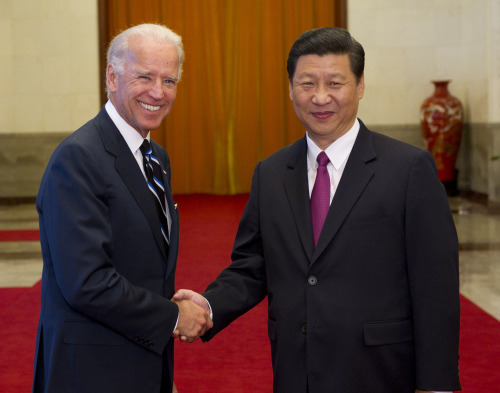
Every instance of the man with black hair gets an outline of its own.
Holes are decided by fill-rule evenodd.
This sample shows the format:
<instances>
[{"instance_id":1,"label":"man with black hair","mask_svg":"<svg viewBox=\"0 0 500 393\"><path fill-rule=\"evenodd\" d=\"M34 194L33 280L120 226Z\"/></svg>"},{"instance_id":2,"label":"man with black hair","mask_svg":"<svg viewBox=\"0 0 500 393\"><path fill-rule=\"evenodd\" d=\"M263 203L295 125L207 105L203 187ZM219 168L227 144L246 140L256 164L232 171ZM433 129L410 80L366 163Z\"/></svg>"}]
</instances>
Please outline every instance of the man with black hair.
<instances>
[{"instance_id":1,"label":"man with black hair","mask_svg":"<svg viewBox=\"0 0 500 393\"><path fill-rule=\"evenodd\" d=\"M438 179L435 163L430 153L371 131L357 117L358 105L364 94L364 49L345 29L332 27L306 31L294 43L288 57L289 92L296 114L306 128L306 136L257 164L254 174L250 196L239 225L232 254L232 262L207 288L203 296L187 290L180 290L175 297L191 299L213 313L214 327L201 338L208 341L238 317L268 297L268 329L271 346L275 393L414 393L418 391L445 391L460 390L458 370L459 313L458 241L445 190Z\"/></svg>"}]
</instances>

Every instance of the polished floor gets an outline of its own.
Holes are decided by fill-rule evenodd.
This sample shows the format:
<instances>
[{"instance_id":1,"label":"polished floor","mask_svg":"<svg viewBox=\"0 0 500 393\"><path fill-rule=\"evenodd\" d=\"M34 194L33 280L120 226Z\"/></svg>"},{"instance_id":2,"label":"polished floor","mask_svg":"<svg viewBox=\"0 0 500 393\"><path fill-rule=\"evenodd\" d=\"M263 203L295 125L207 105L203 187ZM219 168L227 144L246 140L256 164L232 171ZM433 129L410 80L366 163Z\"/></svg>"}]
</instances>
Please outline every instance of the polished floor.
<instances>
[{"instance_id":1,"label":"polished floor","mask_svg":"<svg viewBox=\"0 0 500 393\"><path fill-rule=\"evenodd\" d=\"M462 294L500 321L500 213L487 208L484 204L479 203L460 197L451 197L450 202L458 233L460 245L460 282ZM40 244L36 242L23 241L25 242L0 242L0 287L9 287L32 286L40 279L42 267ZM0 230L27 229L38 229L37 213L33 204L0 206Z\"/></svg>"}]
</instances>

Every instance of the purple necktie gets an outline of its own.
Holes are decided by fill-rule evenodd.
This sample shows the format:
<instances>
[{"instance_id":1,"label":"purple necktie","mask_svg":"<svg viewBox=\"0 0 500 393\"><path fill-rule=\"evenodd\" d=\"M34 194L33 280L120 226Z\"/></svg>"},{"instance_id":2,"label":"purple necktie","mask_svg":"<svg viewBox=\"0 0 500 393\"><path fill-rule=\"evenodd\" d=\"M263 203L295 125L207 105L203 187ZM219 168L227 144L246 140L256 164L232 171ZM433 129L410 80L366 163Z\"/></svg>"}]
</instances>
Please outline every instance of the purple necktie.
<instances>
[{"instance_id":1,"label":"purple necktie","mask_svg":"<svg viewBox=\"0 0 500 393\"><path fill-rule=\"evenodd\" d=\"M314 240L314 245L316 246L319 237L330 205L330 177L327 169L327 165L330 161L324 150L317 157L317 161L319 165L317 169L317 173L315 183L311 195L311 204L312 224Z\"/></svg>"}]
</instances>

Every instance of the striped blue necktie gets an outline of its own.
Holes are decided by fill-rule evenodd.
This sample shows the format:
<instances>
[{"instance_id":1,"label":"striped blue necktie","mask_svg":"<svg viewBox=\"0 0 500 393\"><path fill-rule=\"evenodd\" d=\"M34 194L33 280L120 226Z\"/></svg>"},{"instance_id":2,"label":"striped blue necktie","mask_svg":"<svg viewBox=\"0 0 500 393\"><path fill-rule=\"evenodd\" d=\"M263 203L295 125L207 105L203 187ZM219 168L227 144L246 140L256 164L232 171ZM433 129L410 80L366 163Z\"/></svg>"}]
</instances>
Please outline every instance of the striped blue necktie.
<instances>
[{"instance_id":1,"label":"striped blue necktie","mask_svg":"<svg viewBox=\"0 0 500 393\"><path fill-rule=\"evenodd\" d=\"M165 190L162 181L162 170L159 161L153 154L149 141L146 138L140 148L143 155L143 162L148 186L153 196L160 220L161 226L161 230L165 243L166 250L168 250L169 239L168 232L168 223L165 202Z\"/></svg>"}]
</instances>

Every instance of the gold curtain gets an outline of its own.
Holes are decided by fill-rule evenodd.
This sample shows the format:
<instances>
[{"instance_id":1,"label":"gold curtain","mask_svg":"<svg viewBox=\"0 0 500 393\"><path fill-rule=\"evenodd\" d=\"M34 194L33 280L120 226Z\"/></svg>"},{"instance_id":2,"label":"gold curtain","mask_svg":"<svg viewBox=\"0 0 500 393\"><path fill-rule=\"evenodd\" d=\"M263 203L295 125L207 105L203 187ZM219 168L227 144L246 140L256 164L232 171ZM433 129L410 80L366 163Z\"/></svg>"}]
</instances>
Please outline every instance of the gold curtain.
<instances>
[{"instance_id":1,"label":"gold curtain","mask_svg":"<svg viewBox=\"0 0 500 393\"><path fill-rule=\"evenodd\" d=\"M99 2L100 12L101 69L105 64L105 48L116 33L132 25L148 22L164 24L182 36L186 55L183 78L179 85L176 103L160 129L152 132L152 137L167 149L172 163L172 185L174 193L197 193L230 194L249 192L252 173L257 162L304 135L303 125L296 119L289 97L286 64L289 50L295 39L303 32L312 28L337 25L345 27L345 0L108 0Z\"/></svg>"}]
</instances>

